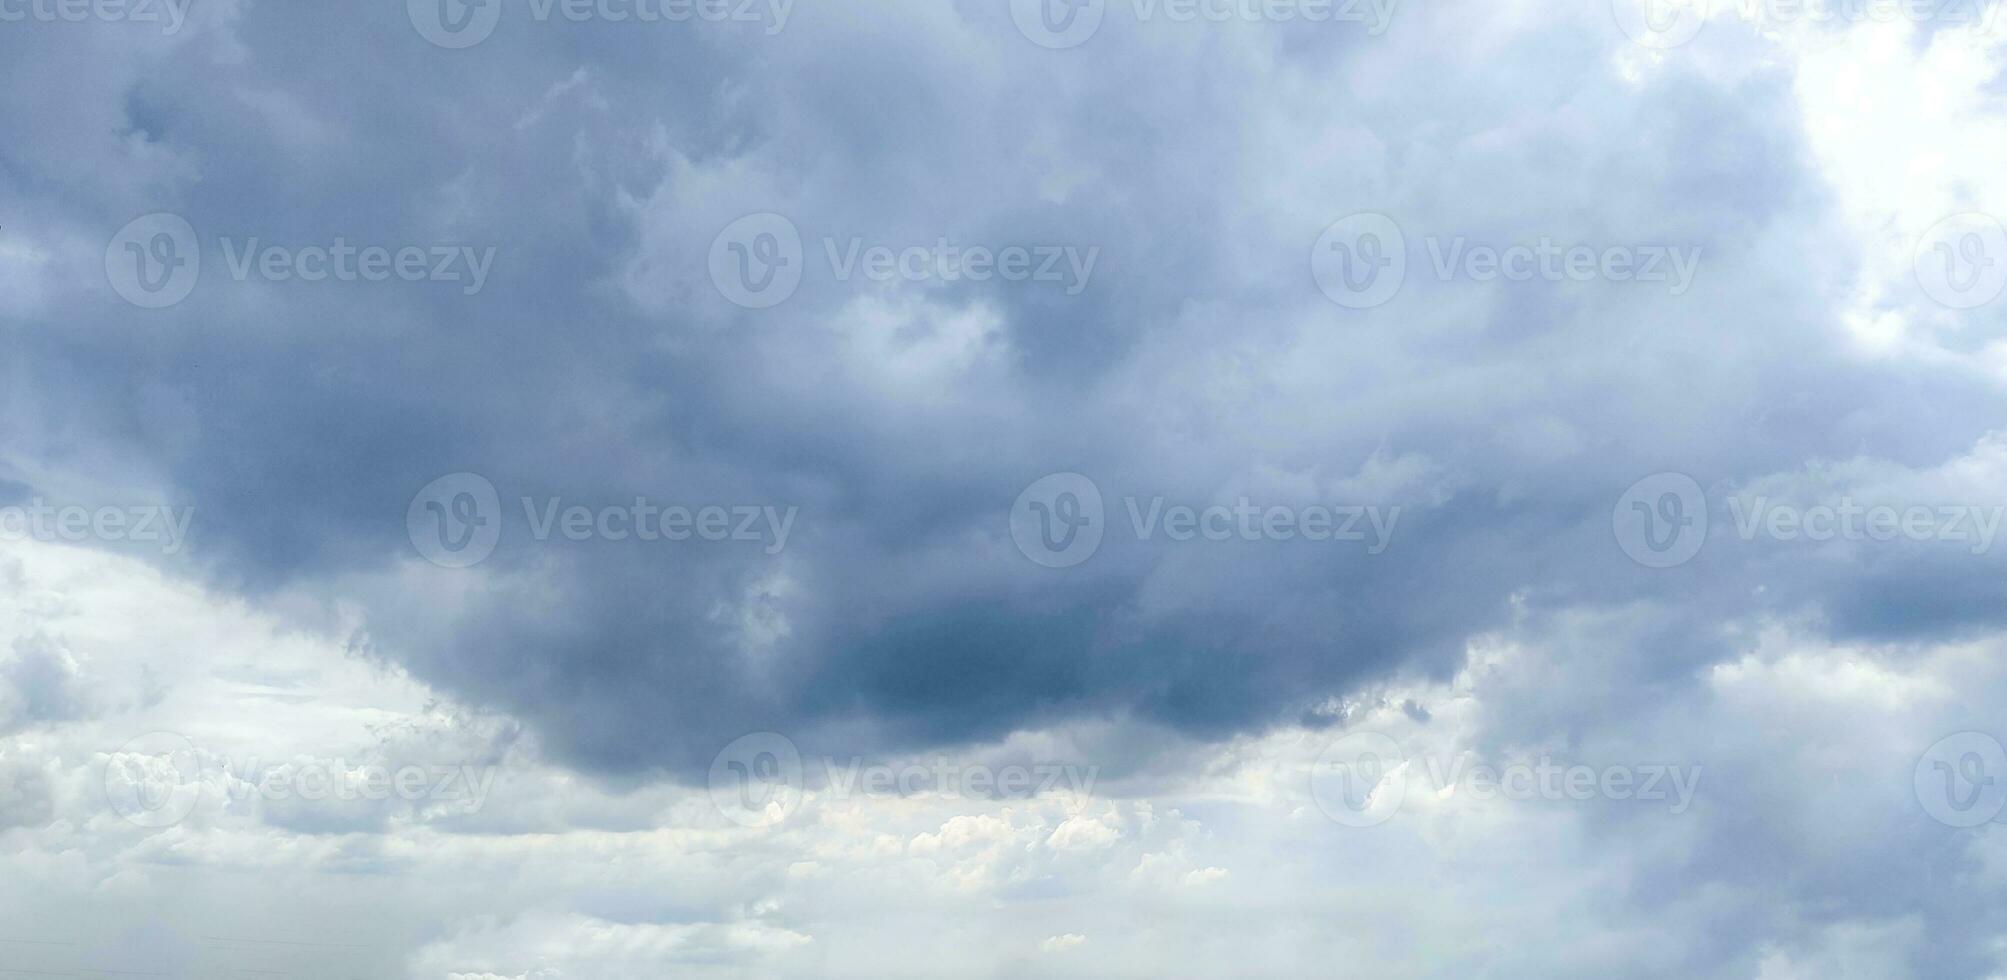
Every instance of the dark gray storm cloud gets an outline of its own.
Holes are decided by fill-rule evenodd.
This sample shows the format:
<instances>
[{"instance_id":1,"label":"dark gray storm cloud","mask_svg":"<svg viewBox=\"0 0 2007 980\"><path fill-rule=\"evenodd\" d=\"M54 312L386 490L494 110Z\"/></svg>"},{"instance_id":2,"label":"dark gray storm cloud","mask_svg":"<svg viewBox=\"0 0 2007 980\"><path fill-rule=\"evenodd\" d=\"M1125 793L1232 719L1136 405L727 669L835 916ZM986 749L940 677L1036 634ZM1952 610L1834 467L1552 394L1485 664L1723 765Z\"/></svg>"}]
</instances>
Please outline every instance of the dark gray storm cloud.
<instances>
[{"instance_id":1,"label":"dark gray storm cloud","mask_svg":"<svg viewBox=\"0 0 2007 980\"><path fill-rule=\"evenodd\" d=\"M1855 259L1837 248L1828 191L1799 127L1788 65L1715 75L1682 63L1627 81L1611 65L1627 43L1598 12L1492 36L1466 9L1413 7L1380 39L1334 28L1111 22L1088 48L1053 51L1026 42L1001 4L808 5L773 35L754 25L542 23L512 2L491 39L462 51L428 44L398 6L209 5L170 40L122 30L0 34L8 83L0 107L0 236L24 235L48 250L46 283L1 309L5 497L153 498L198 509L184 566L255 598L309 589L363 604L367 650L471 701L520 715L569 760L599 770L697 772L735 735L769 728L866 749L971 742L1061 720L1132 716L1208 738L1311 718L1366 680L1455 671L1473 635L1572 610L1666 609L1612 687L1679 685L1742 645L1711 625L1757 615L1802 618L1834 636L1895 643L1955 637L1999 625L2000 558L1921 542L1871 555L1733 538L1721 508L1742 487L1860 458L1923 474L1974 451L2004 408L1993 378L1855 356L1837 337ZM1400 508L1384 551L1338 542L1137 540L1126 501ZM1623 281L1437 281L1431 265L1454 240L1500 246L1539 241L1699 250L1690 290ZM851 243L1071 247L1099 257L1077 294L1047 282L839 281L833 266ZM532 539L544 503L622 508L635 501L796 511L786 544ZM485 282L280 282L231 268L249 241L295 248L348 244L494 249ZM1691 474L1716 507L1717 540L1681 568L1642 568L1612 540L1612 510L1632 483L1660 471ZM202 238L202 279L188 300L159 311L123 304L98 268L104 243L137 215L178 213ZM1407 234L1411 267L1400 295L1369 311L1330 303L1310 272L1310 247L1331 222L1360 210L1391 215ZM730 305L706 272L714 237L744 214L785 214L803 240L801 288L770 310ZM1106 541L1082 565L1042 568L1012 543L1010 511L1027 485L1066 471L1088 475L1105 497ZM493 557L465 571L423 564L405 521L415 493L463 471L497 487L503 535Z\"/></svg>"}]
</instances>

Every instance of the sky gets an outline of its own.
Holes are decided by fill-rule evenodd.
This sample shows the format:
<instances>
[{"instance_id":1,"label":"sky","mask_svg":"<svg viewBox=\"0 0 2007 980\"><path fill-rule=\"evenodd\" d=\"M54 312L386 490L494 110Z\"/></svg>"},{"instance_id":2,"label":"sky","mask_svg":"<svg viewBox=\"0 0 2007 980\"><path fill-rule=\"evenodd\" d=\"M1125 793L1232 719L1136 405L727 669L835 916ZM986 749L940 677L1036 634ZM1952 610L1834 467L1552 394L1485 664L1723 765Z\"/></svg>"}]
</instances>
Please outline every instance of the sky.
<instances>
[{"instance_id":1,"label":"sky","mask_svg":"<svg viewBox=\"0 0 2007 980\"><path fill-rule=\"evenodd\" d=\"M2007 9L1995 1L1519 0L420 0L301 5L235 0L0 0L0 796L0 976L620 980L668 977L2007 977L2007 521Z\"/></svg>"}]
</instances>

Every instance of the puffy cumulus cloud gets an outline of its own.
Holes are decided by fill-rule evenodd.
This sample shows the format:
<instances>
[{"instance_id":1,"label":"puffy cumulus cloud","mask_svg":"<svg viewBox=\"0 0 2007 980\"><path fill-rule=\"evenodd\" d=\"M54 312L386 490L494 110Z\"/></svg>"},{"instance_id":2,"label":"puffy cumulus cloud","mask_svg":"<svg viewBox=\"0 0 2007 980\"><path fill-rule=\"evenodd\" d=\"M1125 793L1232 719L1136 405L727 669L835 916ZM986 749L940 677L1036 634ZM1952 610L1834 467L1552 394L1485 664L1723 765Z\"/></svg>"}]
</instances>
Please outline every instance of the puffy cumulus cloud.
<instances>
[{"instance_id":1,"label":"puffy cumulus cloud","mask_svg":"<svg viewBox=\"0 0 2007 980\"><path fill-rule=\"evenodd\" d=\"M0 734L7 734L35 724L72 720L86 713L91 684L76 656L58 641L44 634L38 633L13 640L11 657L0 661Z\"/></svg>"},{"instance_id":2,"label":"puffy cumulus cloud","mask_svg":"<svg viewBox=\"0 0 2007 980\"><path fill-rule=\"evenodd\" d=\"M54 815L53 798L49 791L51 772L47 764L38 765L15 747L9 744L0 754L0 768L4 768L4 776L0 776L0 826L30 828L46 824Z\"/></svg>"}]
</instances>

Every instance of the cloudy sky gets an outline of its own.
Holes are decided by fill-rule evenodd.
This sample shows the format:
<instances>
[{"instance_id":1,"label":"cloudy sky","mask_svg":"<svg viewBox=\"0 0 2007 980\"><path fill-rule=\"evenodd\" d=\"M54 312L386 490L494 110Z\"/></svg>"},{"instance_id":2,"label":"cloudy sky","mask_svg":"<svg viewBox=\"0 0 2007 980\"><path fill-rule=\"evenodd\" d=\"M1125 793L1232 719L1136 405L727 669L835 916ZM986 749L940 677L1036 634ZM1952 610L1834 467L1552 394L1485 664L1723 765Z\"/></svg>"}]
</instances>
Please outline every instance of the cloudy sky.
<instances>
[{"instance_id":1,"label":"cloudy sky","mask_svg":"<svg viewBox=\"0 0 2007 980\"><path fill-rule=\"evenodd\" d=\"M364 0L0 0L0 978L148 976L440 980L653 980L664 977L2007 977L2007 465L2007 12L1991 0L1801 6L1761 0Z\"/></svg>"}]
</instances>

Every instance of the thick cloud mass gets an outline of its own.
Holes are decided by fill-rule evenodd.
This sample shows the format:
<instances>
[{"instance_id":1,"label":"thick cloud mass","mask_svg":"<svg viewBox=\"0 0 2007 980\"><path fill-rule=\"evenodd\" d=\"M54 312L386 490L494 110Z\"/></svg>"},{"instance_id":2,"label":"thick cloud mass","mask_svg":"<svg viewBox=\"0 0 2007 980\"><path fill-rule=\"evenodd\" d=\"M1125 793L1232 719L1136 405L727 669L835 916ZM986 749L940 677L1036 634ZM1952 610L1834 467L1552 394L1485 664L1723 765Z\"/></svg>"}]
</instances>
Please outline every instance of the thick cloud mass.
<instances>
[{"instance_id":1,"label":"thick cloud mass","mask_svg":"<svg viewBox=\"0 0 2007 980\"><path fill-rule=\"evenodd\" d=\"M10 443L25 460L65 457L93 481L140 482L198 507L196 561L222 584L256 594L339 581L368 601L374 650L474 699L522 713L578 759L609 768L693 765L736 730L870 727L895 745L972 739L1063 718L1128 714L1215 735L1298 717L1365 679L1454 669L1466 636L1505 623L1511 596L1550 610L1690 588L1709 617L1759 610L1824 616L1842 635L1924 638L1988 622L2002 607L1997 564L1923 551L1892 567L1828 567L1765 590L1776 556L1721 554L1674 577L1644 574L1607 545L1609 506L1639 476L1672 469L1731 487L1825 460L1875 459L1925 470L1973 447L2001 414L1997 385L1957 366L1860 359L1836 330L1857 257L1833 247L1832 195L1802 128L1791 66L1719 45L1730 68L1694 57L1623 75L1628 43L1599 8L1568 16L1415 7L1380 39L1331 25L1111 21L1086 49L1052 52L1027 43L990 4L805 8L778 36L752 25L539 23L514 6L486 44L454 53L427 45L396 10L206 8L172 40L95 27L15 49L7 201L46 270L10 325ZM214 240L201 288L180 307L142 314L104 302L87 246L138 212L179 212L207 239L495 246L491 278L476 296L446 284L234 282ZM1097 480L1120 538L1126 498L1300 506L1323 501L1403 508L1388 551L1275 542L1219 547L1113 540L1085 567L1055 572L1024 560L1007 537L1010 501L1037 477L1068 470ZM1694 286L1679 297L1637 282L1438 282L1418 268L1395 301L1365 313L1333 307L1305 273L1307 247L1331 220L1364 209L1395 216L1426 265L1421 238L1699 247ZM523 496L596 506L653 500L799 507L798 528L779 556L736 543L530 542ZM858 235L868 244L1055 244L1099 249L1095 273L1077 296L1044 283L835 281L823 252ZM455 578L415 572L402 514L419 487L460 470L494 481L511 531L493 560ZM781 307L751 312L723 302L705 272L712 237L741 214L785 213L806 242L804 286ZM72 65L125 51L122 86L71 84Z\"/></svg>"},{"instance_id":2,"label":"thick cloud mass","mask_svg":"<svg viewBox=\"0 0 2007 980\"><path fill-rule=\"evenodd\" d=\"M184 549L95 539L106 566L0 566L11 600L0 649L0 842L18 841L25 880L56 881L86 852L123 911L167 884L122 876L129 865L253 866L263 833L298 842L297 872L460 875L356 967L428 977L625 977L727 962L752 973L903 972L865 952L894 913L941 917L926 946L956 973L1131 973L1165 944L1088 907L1199 892L1193 922L1230 913L1263 950L1183 949L1160 968L1269 974L1341 957L1395 975L1941 976L1999 973L1998 839L1956 838L1917 810L1909 766L1939 737L1998 725L2007 545L1916 533L1819 539L1744 522L1753 507L1997 508L2007 500L2007 299L1955 310L1917 260L1945 217L2007 211L2002 31L1934 23L1758 24L1718 10L1691 42L1660 51L1627 38L1610 3L1397 3L1382 35L1357 24L1143 18L1121 1L1079 48L1033 44L1004 0L798 3L785 24L543 20L513 0L486 41L452 51L413 28L425 5L202 2L178 31L113 20L0 22L0 504L194 508ZM182 727L244 699L294 697L277 667L165 668L128 648L173 639L157 624L114 637L65 612L109 568L139 596L173 582L223 609L172 621L271 617L228 630L233 652L295 631L396 679L396 707L349 707L389 759L428 745L533 769L477 818L390 807L197 810L192 825L123 848L93 838L78 767L113 750L133 718ZM1474 815L1448 794L1391 847L1328 851L1304 825L1315 738L1365 727L1453 754L1705 762L1710 794L1673 824L1623 811ZM814 811L744 857L681 822L721 746L771 730L815 758L1038 751L1092 759L1112 783L1102 809ZM480 281L306 282L232 268L245 247L337 244L493 251ZM549 507L624 508L637 502L790 514L782 541L536 539ZM1245 501L1256 508L1371 507L1363 541L1138 538L1132 513ZM1549 243L1697 255L1680 287L1607 275L1512 280L1436 268L1450 250ZM1063 282L840 276L850 248L1072 248ZM1383 214L1405 235L1406 280L1388 301L1359 310L1332 301L1312 250L1334 221ZM201 279L181 303L145 310L119 297L119 229L157 211L184 217L200 241ZM1072 567L1048 567L1012 536L1019 493L1053 474L1084 474L1103 497L1098 550ZM499 547L472 568L428 562L408 523L434 480L470 472L496 488ZM1665 569L1624 550L1627 492L1662 473L1691 477L1711 514L1699 553ZM799 232L798 288L775 306L738 305L716 279L728 225L771 212ZM675 900L528 861L498 842L550 833L571 862L619 859L702 882ZM1472 924L1419 960L1397 940L1444 891L1474 909L1506 906L1523 875L1551 905ZM479 891L508 873L535 874L559 899L488 909ZM1596 933L1580 950L1495 950L1575 917ZM824 875L875 880L896 897L854 914ZM1318 944L1319 914L1340 906L1384 931ZM1060 911L974 934L984 901ZM1004 934L1022 962L953 959ZM301 899L299 916L332 915L361 889ZM93 605L142 622L170 602ZM577 955L532 973L539 951L571 943ZM1247 921L1272 886L1296 904Z\"/></svg>"}]
</instances>

